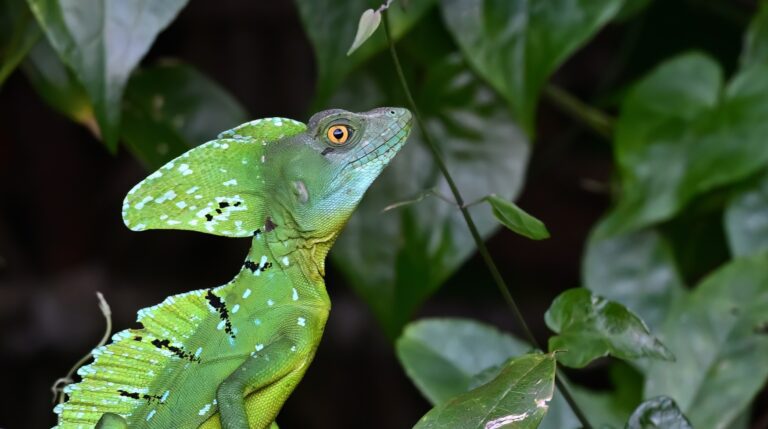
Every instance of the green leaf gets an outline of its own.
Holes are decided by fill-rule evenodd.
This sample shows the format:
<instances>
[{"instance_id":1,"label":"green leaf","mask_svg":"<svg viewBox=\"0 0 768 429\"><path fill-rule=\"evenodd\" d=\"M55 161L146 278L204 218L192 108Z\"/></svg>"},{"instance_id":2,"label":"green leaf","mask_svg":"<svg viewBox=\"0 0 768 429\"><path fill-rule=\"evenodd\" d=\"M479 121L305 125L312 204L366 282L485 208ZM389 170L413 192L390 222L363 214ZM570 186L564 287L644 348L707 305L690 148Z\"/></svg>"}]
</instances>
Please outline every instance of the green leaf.
<instances>
[{"instance_id":1,"label":"green leaf","mask_svg":"<svg viewBox=\"0 0 768 429\"><path fill-rule=\"evenodd\" d=\"M186 4L188 0L172 0L141 2L106 0L27 0L40 26L57 53L72 70L85 89L92 103L104 143L112 151L116 150L120 128L122 95L130 74L150 47L158 33L166 27Z\"/></svg>"},{"instance_id":2,"label":"green leaf","mask_svg":"<svg viewBox=\"0 0 768 429\"><path fill-rule=\"evenodd\" d=\"M666 395L674 399L682 411L689 416L694 427L700 429L727 427L735 421L768 380L768 338L765 331L768 326L768 255L762 254L753 257L734 260L707 278L684 299L679 301L672 310L660 334L661 339L668 345L677 358L675 363L653 361L646 373L645 397Z\"/></svg>"},{"instance_id":3,"label":"green leaf","mask_svg":"<svg viewBox=\"0 0 768 429\"><path fill-rule=\"evenodd\" d=\"M759 252L768 251L768 175L763 175L760 180L735 195L727 204L725 215L725 225L729 245L731 252L734 256L741 256Z\"/></svg>"},{"instance_id":4,"label":"green leaf","mask_svg":"<svg viewBox=\"0 0 768 429\"><path fill-rule=\"evenodd\" d=\"M690 52L664 63L639 82L625 99L617 125L615 147L622 183L622 195L616 208L606 220L601 233L612 235L639 229L645 226L671 218L696 196L743 179L763 168L768 161L768 145L764 144L768 131L768 81L764 78L768 72L768 65L756 65L740 72L723 88L721 68L710 57Z\"/></svg>"},{"instance_id":5,"label":"green leaf","mask_svg":"<svg viewBox=\"0 0 768 429\"><path fill-rule=\"evenodd\" d=\"M372 35L370 39L351 55L347 56L348 48L354 39L358 26L358 16L374 4L371 0L295 0L307 35L314 48L318 72L318 81L316 87L316 105L325 105L328 99L351 71L356 67L386 46L385 37L383 31ZM387 11L394 39L397 40L408 32L413 25L434 5L435 0L410 0L406 12L399 7L391 7Z\"/></svg>"},{"instance_id":6,"label":"green leaf","mask_svg":"<svg viewBox=\"0 0 768 429\"><path fill-rule=\"evenodd\" d=\"M751 23L745 36L743 49L740 60L742 68L748 67L754 64L768 64L768 1L764 0L760 2L760 6Z\"/></svg>"},{"instance_id":7,"label":"green leaf","mask_svg":"<svg viewBox=\"0 0 768 429\"><path fill-rule=\"evenodd\" d=\"M660 396L648 400L639 405L630 418L624 429L693 429L690 423L671 398L664 396Z\"/></svg>"},{"instance_id":8,"label":"green leaf","mask_svg":"<svg viewBox=\"0 0 768 429\"><path fill-rule=\"evenodd\" d=\"M84 89L70 71L66 68L50 45L47 40L43 39L36 44L22 64L22 68L31 84L42 99L55 110L72 120L88 127L93 133L98 135L98 128L89 99Z\"/></svg>"},{"instance_id":9,"label":"green leaf","mask_svg":"<svg viewBox=\"0 0 768 429\"><path fill-rule=\"evenodd\" d=\"M29 8L24 0L1 0L0 5L0 86L24 58L40 37L40 31Z\"/></svg>"},{"instance_id":10,"label":"green leaf","mask_svg":"<svg viewBox=\"0 0 768 429\"><path fill-rule=\"evenodd\" d=\"M432 409L415 425L413 429L441 429L445 428L482 429L494 429L503 427L509 429L536 429L548 408L548 404L554 394L555 360L552 354L529 354L509 361L499 375L490 382L475 389L459 395Z\"/></svg>"},{"instance_id":11,"label":"green leaf","mask_svg":"<svg viewBox=\"0 0 768 429\"><path fill-rule=\"evenodd\" d=\"M651 4L652 0L624 0L623 5L621 9L617 14L614 21L621 22L627 21L635 17L647 9L647 7Z\"/></svg>"},{"instance_id":12,"label":"green leaf","mask_svg":"<svg viewBox=\"0 0 768 429\"><path fill-rule=\"evenodd\" d=\"M546 227L541 221L527 213L515 204L504 199L491 195L484 199L491 205L493 214L499 222L512 231L516 233L534 240L539 240L549 238L549 233Z\"/></svg>"},{"instance_id":13,"label":"green leaf","mask_svg":"<svg viewBox=\"0 0 768 429\"><path fill-rule=\"evenodd\" d=\"M672 303L684 294L684 286L674 260L671 248L664 238L655 230L648 229L616 236L598 238L599 224L588 240L583 265L583 281L585 286L595 294L620 303L636 314L653 329L658 329L664 320Z\"/></svg>"},{"instance_id":14,"label":"green leaf","mask_svg":"<svg viewBox=\"0 0 768 429\"><path fill-rule=\"evenodd\" d=\"M495 327L467 319L424 319L408 325L396 344L398 357L407 374L422 393L434 405L442 403L450 398L488 383L499 375L508 359L520 356L531 350L531 346L511 335L498 331ZM590 420L595 426L610 425L617 427L623 425L640 400L640 390L642 386L642 378L628 366L625 371L611 371L612 379L617 388L615 392L594 392L571 384L570 388L581 408L590 416ZM562 396L555 392L548 411L539 428L544 429L578 429L582 426Z\"/></svg>"},{"instance_id":15,"label":"green leaf","mask_svg":"<svg viewBox=\"0 0 768 429\"><path fill-rule=\"evenodd\" d=\"M475 250L474 242L456 206L433 198L382 213L382 209L398 201L408 200L428 189L436 189L444 195L450 192L428 149L417 131L412 133L409 142L372 186L340 237L331 255L352 286L369 304L390 337L394 338L418 306L446 280ZM419 84L412 84L426 124L440 146L449 169L467 201L478 200L490 192L510 201L517 196L521 188L530 146L517 126L512 122L505 107L466 67L456 52L439 61L418 67ZM379 105L403 105L403 100L396 97L398 84L388 57L372 65L371 71L349 80L341 93L337 94L332 105L355 111ZM469 208L481 234L486 238L497 229L498 224L488 209L476 206ZM408 64L417 65L419 60L410 58Z\"/></svg>"},{"instance_id":16,"label":"green leaf","mask_svg":"<svg viewBox=\"0 0 768 429\"><path fill-rule=\"evenodd\" d=\"M466 319L424 319L408 325L396 343L397 355L407 374L425 397L433 404L442 403L454 396L466 392L475 381L478 374L486 370L492 370L486 382L498 375L499 367L511 357L522 355L532 349L524 342L499 331L494 327Z\"/></svg>"},{"instance_id":17,"label":"green leaf","mask_svg":"<svg viewBox=\"0 0 768 429\"><path fill-rule=\"evenodd\" d=\"M551 74L575 51L588 40L619 11L623 2L614 0L552 0L540 2L501 0L442 0L441 7L446 24L469 62L509 103L526 132L531 136L534 131L534 120L539 93Z\"/></svg>"},{"instance_id":18,"label":"green leaf","mask_svg":"<svg viewBox=\"0 0 768 429\"><path fill-rule=\"evenodd\" d=\"M151 170L159 167L192 147L214 139L220 131L229 129L246 121L247 115L242 106L225 90L189 65L168 63L137 71L132 77L128 85L124 102L122 137L129 150Z\"/></svg>"},{"instance_id":19,"label":"green leaf","mask_svg":"<svg viewBox=\"0 0 768 429\"><path fill-rule=\"evenodd\" d=\"M641 357L650 357L672 361L674 357L664 345L649 332L643 321L621 304L591 294L588 289L576 288L565 291L555 299L545 315L547 326L559 335L551 337L549 341L550 352L563 351L556 356L563 365L579 368L585 366L598 357L610 355L623 359L633 359Z\"/></svg>"},{"instance_id":20,"label":"green leaf","mask_svg":"<svg viewBox=\"0 0 768 429\"><path fill-rule=\"evenodd\" d=\"M368 9L361 15L358 27L358 29L353 42L351 46L347 52L347 56L351 55L358 48L367 40L372 36L381 23L381 13L372 9Z\"/></svg>"}]
</instances>

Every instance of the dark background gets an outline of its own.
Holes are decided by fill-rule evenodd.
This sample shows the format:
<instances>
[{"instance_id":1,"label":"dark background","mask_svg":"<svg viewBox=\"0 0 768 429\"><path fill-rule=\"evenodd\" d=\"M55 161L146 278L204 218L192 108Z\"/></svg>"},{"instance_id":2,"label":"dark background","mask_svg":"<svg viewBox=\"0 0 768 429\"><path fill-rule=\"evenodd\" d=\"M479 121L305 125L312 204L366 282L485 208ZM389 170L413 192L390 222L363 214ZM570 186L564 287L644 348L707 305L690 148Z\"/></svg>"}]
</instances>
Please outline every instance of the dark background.
<instances>
[{"instance_id":1,"label":"dark background","mask_svg":"<svg viewBox=\"0 0 768 429\"><path fill-rule=\"evenodd\" d=\"M49 386L100 340L104 323L94 293L101 290L112 307L115 332L134 325L136 310L159 302L169 295L228 282L238 268L249 242L182 232L130 233L119 218L124 194L147 173L124 151L113 157L87 131L49 109L34 92L21 73L14 74L0 92L0 369L0 428L47 428L55 423ZM537 140L520 204L547 224L553 238L534 243L502 230L489 241L490 249L537 336L544 341L548 334L542 316L552 298L564 289L579 286L582 249L588 230L608 207L612 163L609 143L584 130L544 99L538 115ZM315 69L312 50L290 1L192 1L168 30L161 34L144 63L151 63L162 57L176 57L192 64L226 88L244 104L252 117L285 116L306 121L313 94ZM331 266L326 279L334 306L317 358L278 419L282 428L409 428L429 407L398 366L391 344L382 333L369 310ZM556 74L553 80L582 98L612 111L617 88L646 72L657 61L693 47L716 56L728 70L733 70L749 14L732 14L721 4L738 3L736 10L750 12L753 2L659 0L631 24L611 25ZM511 318L480 260L475 256L424 306L417 316L469 316L516 332ZM603 363L574 375L577 381L597 389L608 385Z\"/></svg>"}]
</instances>

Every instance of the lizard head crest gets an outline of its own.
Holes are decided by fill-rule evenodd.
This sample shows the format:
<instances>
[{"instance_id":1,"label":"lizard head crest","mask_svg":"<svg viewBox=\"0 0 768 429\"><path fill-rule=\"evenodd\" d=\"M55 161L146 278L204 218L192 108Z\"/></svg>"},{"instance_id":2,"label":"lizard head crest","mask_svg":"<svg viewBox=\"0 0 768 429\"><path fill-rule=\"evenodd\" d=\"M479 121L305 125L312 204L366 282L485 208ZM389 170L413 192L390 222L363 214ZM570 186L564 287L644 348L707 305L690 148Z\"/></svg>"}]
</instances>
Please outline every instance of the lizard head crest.
<instances>
[{"instance_id":1,"label":"lizard head crest","mask_svg":"<svg viewBox=\"0 0 768 429\"><path fill-rule=\"evenodd\" d=\"M247 237L258 231L280 231L280 235L306 234L325 237L338 233L370 185L404 144L411 129L412 115L407 109L385 107L358 114L338 109L328 110L315 114L306 125L290 119L272 118L255 120L220 134L217 139L192 149L166 164L134 187L125 198L123 205L123 220L133 230L156 229L182 229L233 237Z\"/></svg>"}]
</instances>

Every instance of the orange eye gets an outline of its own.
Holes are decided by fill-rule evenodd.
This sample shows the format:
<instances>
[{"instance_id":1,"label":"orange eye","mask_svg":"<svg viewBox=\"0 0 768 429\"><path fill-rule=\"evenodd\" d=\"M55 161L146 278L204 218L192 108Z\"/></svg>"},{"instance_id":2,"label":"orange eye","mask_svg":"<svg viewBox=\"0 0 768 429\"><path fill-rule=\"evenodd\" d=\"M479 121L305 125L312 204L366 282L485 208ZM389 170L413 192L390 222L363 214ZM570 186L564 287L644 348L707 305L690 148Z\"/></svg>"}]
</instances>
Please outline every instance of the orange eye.
<instances>
[{"instance_id":1,"label":"orange eye","mask_svg":"<svg viewBox=\"0 0 768 429\"><path fill-rule=\"evenodd\" d=\"M346 143L350 135L349 128L345 125L334 125L328 128L327 137L330 142L334 144L341 145Z\"/></svg>"}]
</instances>

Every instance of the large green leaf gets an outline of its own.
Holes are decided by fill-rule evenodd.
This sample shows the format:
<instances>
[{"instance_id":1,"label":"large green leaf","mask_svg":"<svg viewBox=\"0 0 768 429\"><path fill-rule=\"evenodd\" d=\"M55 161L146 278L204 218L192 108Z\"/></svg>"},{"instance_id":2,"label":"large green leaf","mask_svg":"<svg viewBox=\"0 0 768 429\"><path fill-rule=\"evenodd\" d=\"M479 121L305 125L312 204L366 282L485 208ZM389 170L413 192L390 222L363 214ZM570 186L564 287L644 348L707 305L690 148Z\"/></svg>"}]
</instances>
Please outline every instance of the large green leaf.
<instances>
[{"instance_id":1,"label":"large green leaf","mask_svg":"<svg viewBox=\"0 0 768 429\"><path fill-rule=\"evenodd\" d=\"M441 404L453 397L491 381L499 375L508 359L520 356L531 350L531 346L509 334L498 331L495 327L471 320L454 318L450 319L424 319L408 325L396 344L398 357L407 374L422 393L434 405ZM603 425L622 426L640 400L641 379L631 368L625 367L623 371L611 371L612 379L617 387L615 391L595 392L573 385L569 386L579 405L590 417L591 423L596 427ZM582 426L560 394L555 392L547 413L540 425L539 429L577 429Z\"/></svg>"},{"instance_id":2,"label":"large green leaf","mask_svg":"<svg viewBox=\"0 0 768 429\"><path fill-rule=\"evenodd\" d=\"M0 0L0 86L23 59L39 38L40 31L29 8L24 0Z\"/></svg>"},{"instance_id":3,"label":"large green leaf","mask_svg":"<svg viewBox=\"0 0 768 429\"><path fill-rule=\"evenodd\" d=\"M768 321L768 255L761 254L753 257L735 260L708 277L686 298L679 301L670 313L660 336L676 356L676 363L653 361L646 373L645 396L650 397L666 395L674 399L696 429L725 428L735 421L768 379L768 336L765 332Z\"/></svg>"},{"instance_id":4,"label":"large green leaf","mask_svg":"<svg viewBox=\"0 0 768 429\"><path fill-rule=\"evenodd\" d=\"M556 359L564 365L578 368L585 366L598 357L610 355L624 359L633 359L643 357L651 357L659 359L673 360L675 358L664 345L650 333L643 321L621 304L592 294L589 290L581 288L566 290L555 299L545 315L547 326L559 335L549 338L549 348L550 352L561 351Z\"/></svg>"},{"instance_id":5,"label":"large green leaf","mask_svg":"<svg viewBox=\"0 0 768 429\"><path fill-rule=\"evenodd\" d=\"M760 3L760 7L758 12L754 17L745 36L744 45L741 57L741 66L745 68L754 64L768 64L768 1L762 0Z\"/></svg>"},{"instance_id":6,"label":"large green leaf","mask_svg":"<svg viewBox=\"0 0 768 429\"><path fill-rule=\"evenodd\" d=\"M640 231L597 239L597 233L591 234L588 240L583 263L583 281L585 286L595 294L620 303L642 318L653 329L659 328L665 318L672 303L684 293L683 284L668 244L656 230L646 229Z\"/></svg>"},{"instance_id":7,"label":"large green leaf","mask_svg":"<svg viewBox=\"0 0 768 429\"><path fill-rule=\"evenodd\" d=\"M36 44L22 64L22 68L30 82L42 99L50 106L70 119L86 126L96 134L98 129L90 102L84 88L80 84L69 69L65 66L47 41L43 39Z\"/></svg>"},{"instance_id":8,"label":"large green leaf","mask_svg":"<svg viewBox=\"0 0 768 429\"><path fill-rule=\"evenodd\" d=\"M660 396L643 402L633 413L627 423L625 429L693 429L691 425L685 416L680 410L672 399L664 396Z\"/></svg>"},{"instance_id":9,"label":"large green leaf","mask_svg":"<svg viewBox=\"0 0 768 429\"><path fill-rule=\"evenodd\" d=\"M130 74L150 47L158 33L166 27L186 4L188 0L157 0L135 1L111 0L27 0L48 40L65 63L72 69L90 97L104 142L112 150L116 149L120 128L122 95Z\"/></svg>"},{"instance_id":10,"label":"large green leaf","mask_svg":"<svg viewBox=\"0 0 768 429\"><path fill-rule=\"evenodd\" d=\"M127 146L150 170L158 168L166 162L193 147L215 138L218 133L245 122L247 115L242 106L224 89L190 66L170 63L138 71L130 80L124 101L124 121L121 134Z\"/></svg>"},{"instance_id":11,"label":"large green leaf","mask_svg":"<svg viewBox=\"0 0 768 429\"><path fill-rule=\"evenodd\" d=\"M506 364L497 377L488 383L468 392L459 395L437 406L430 411L415 425L413 429L438 429L451 428L474 429L495 429L503 427L509 429L536 429L547 410L554 391L555 360L552 354L529 354L511 360Z\"/></svg>"},{"instance_id":12,"label":"large green leaf","mask_svg":"<svg viewBox=\"0 0 768 429\"><path fill-rule=\"evenodd\" d=\"M768 161L768 87L768 65L755 65L738 73L723 87L721 68L712 60L702 54L690 53L665 62L637 84L624 101L616 130L615 149L623 187L617 207L605 221L601 233L611 235L631 231L672 217L696 196L721 186L742 180L765 166Z\"/></svg>"},{"instance_id":13,"label":"large green leaf","mask_svg":"<svg viewBox=\"0 0 768 429\"><path fill-rule=\"evenodd\" d=\"M540 1L518 0L442 0L441 7L446 24L468 60L481 76L487 80L511 105L521 124L530 135L534 130L534 120L539 93L553 71L614 16L621 9L622 1L612 0L556 0Z\"/></svg>"},{"instance_id":14,"label":"large green leaf","mask_svg":"<svg viewBox=\"0 0 768 429\"><path fill-rule=\"evenodd\" d=\"M318 78L316 88L316 105L323 105L351 71L356 67L386 46L386 41L382 29L375 33L351 55L346 56L355 37L360 17L367 8L376 8L387 0L295 0L306 32L314 48L318 72ZM407 4L407 9L403 9L396 1L386 12L391 24L393 37L397 40L407 32L434 4L436 0L410 0Z\"/></svg>"},{"instance_id":15,"label":"large green leaf","mask_svg":"<svg viewBox=\"0 0 768 429\"><path fill-rule=\"evenodd\" d=\"M440 404L452 397L468 391L475 376L485 370L497 368L511 357L520 356L531 350L529 345L488 325L466 319L426 319L409 324L397 341L396 348L398 357L407 374L422 393L433 404Z\"/></svg>"},{"instance_id":16,"label":"large green leaf","mask_svg":"<svg viewBox=\"0 0 768 429\"><path fill-rule=\"evenodd\" d=\"M749 187L741 191L730 200L726 208L725 217L725 226L730 249L733 255L738 256L764 251L768 251L768 175L765 175Z\"/></svg>"},{"instance_id":17,"label":"large green leaf","mask_svg":"<svg viewBox=\"0 0 768 429\"><path fill-rule=\"evenodd\" d=\"M421 302L441 285L476 248L457 207L436 198L428 198L418 203L382 213L382 209L395 202L411 199L429 188L450 196L450 192L419 132L415 130L406 146L374 184L349 222L331 254L352 285L368 302L389 335L394 338ZM492 192L507 200L514 200L521 188L529 152L529 145L501 102L466 68L457 53L419 69L423 77L414 88L427 126L440 146L449 169L467 201L476 200ZM381 73L360 75L347 82L342 93L338 94L333 105L354 110L365 110L378 105L402 105L403 101L394 90L398 85L387 57L382 64L374 63L372 69ZM482 235L489 236L499 225L486 206L473 206L470 210Z\"/></svg>"}]
</instances>

